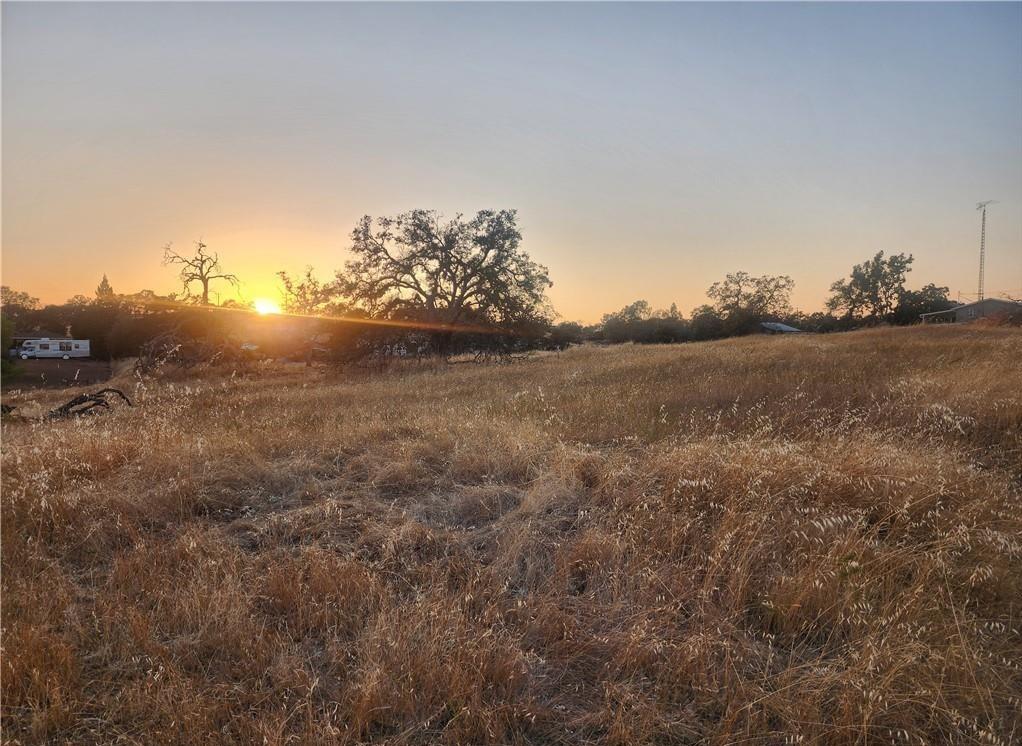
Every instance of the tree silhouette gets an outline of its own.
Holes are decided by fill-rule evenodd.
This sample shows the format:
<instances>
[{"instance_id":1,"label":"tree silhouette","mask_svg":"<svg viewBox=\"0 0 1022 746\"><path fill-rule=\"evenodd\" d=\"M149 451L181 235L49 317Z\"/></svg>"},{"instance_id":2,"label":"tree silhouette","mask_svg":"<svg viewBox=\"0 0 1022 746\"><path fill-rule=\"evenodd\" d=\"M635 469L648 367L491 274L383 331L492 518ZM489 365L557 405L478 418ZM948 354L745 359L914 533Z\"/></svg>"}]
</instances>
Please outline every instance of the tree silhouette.
<instances>
[{"instance_id":1,"label":"tree silhouette","mask_svg":"<svg viewBox=\"0 0 1022 746\"><path fill-rule=\"evenodd\" d=\"M446 223L436 211L416 210L393 217L363 218L352 234L354 260L348 262L343 273L338 273L337 290L351 305L375 316L414 318L451 324L469 320L501 324L527 323L547 316L546 289L551 285L546 268L534 262L520 247L521 236L517 228L515 210L482 211L467 221L459 214Z\"/></svg>"},{"instance_id":2,"label":"tree silhouette","mask_svg":"<svg viewBox=\"0 0 1022 746\"><path fill-rule=\"evenodd\" d=\"M210 283L215 280L224 280L235 286L239 283L238 278L233 273L224 273L220 267L218 254L207 252L207 246L201 241L196 241L196 253L190 257L183 256L172 250L172 244L167 244L164 248L164 265L177 265L181 267L179 277L182 282L186 296L191 297L190 286L194 283L199 283L201 290L199 298L201 305L209 305L209 291Z\"/></svg>"},{"instance_id":3,"label":"tree silhouette","mask_svg":"<svg viewBox=\"0 0 1022 746\"><path fill-rule=\"evenodd\" d=\"M729 335L749 333L757 329L760 322L767 319L783 317L791 312L790 295L795 283L788 275L775 276L767 275L756 277L740 271L726 275L725 280L714 283L707 291L707 296L714 301L714 311L723 324L723 333Z\"/></svg>"},{"instance_id":4,"label":"tree silhouette","mask_svg":"<svg viewBox=\"0 0 1022 746\"><path fill-rule=\"evenodd\" d=\"M13 290L7 286L0 286L0 305L5 306L16 306L28 310L34 310L39 308L40 304L39 298L31 296L26 292Z\"/></svg>"},{"instance_id":5,"label":"tree silhouette","mask_svg":"<svg viewBox=\"0 0 1022 746\"><path fill-rule=\"evenodd\" d=\"M832 295L826 303L829 311L844 311L847 317L867 317L875 321L882 321L891 315L904 291L906 274L911 271L912 255L898 254L885 258L884 252L880 251L873 258L854 266L849 278L835 281L830 288Z\"/></svg>"},{"instance_id":6,"label":"tree silhouette","mask_svg":"<svg viewBox=\"0 0 1022 746\"><path fill-rule=\"evenodd\" d=\"M292 276L285 271L276 272L281 281L283 301L283 310L288 313L306 315L323 315L344 310L335 303L336 289L332 283L324 283L314 276L312 267L307 267L303 275Z\"/></svg>"},{"instance_id":7,"label":"tree silhouette","mask_svg":"<svg viewBox=\"0 0 1022 746\"><path fill-rule=\"evenodd\" d=\"M945 311L954 308L957 304L948 298L949 288L945 286L937 286L931 283L917 290L906 290L901 293L897 306L891 315L891 322L899 324L911 324L920 322L920 315L925 313Z\"/></svg>"},{"instance_id":8,"label":"tree silhouette","mask_svg":"<svg viewBox=\"0 0 1022 746\"><path fill-rule=\"evenodd\" d=\"M115 294L105 272L101 281L95 292L97 300L102 301L111 300Z\"/></svg>"},{"instance_id":9,"label":"tree silhouette","mask_svg":"<svg viewBox=\"0 0 1022 746\"><path fill-rule=\"evenodd\" d=\"M654 314L649 303L645 300L637 300L616 312L605 314L602 319L601 324L606 325L613 322L632 323L648 319Z\"/></svg>"},{"instance_id":10,"label":"tree silhouette","mask_svg":"<svg viewBox=\"0 0 1022 746\"><path fill-rule=\"evenodd\" d=\"M788 275L775 276L765 275L758 277L752 276L745 272L740 271L726 275L725 280L713 283L707 292L707 296L715 301L716 311L726 318L741 315L757 318L768 316L779 316L790 312L790 295L795 283Z\"/></svg>"}]
</instances>

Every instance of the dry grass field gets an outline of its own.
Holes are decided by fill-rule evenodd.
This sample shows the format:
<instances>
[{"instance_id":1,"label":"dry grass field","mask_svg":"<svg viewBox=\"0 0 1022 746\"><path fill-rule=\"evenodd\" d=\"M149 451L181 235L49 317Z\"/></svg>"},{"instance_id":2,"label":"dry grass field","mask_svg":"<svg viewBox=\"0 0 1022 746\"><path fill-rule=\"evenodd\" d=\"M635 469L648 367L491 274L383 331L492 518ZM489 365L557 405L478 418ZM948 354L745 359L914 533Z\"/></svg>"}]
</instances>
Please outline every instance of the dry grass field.
<instances>
[{"instance_id":1,"label":"dry grass field","mask_svg":"<svg viewBox=\"0 0 1022 746\"><path fill-rule=\"evenodd\" d=\"M1022 330L973 328L895 329L793 338L762 337L663 347L578 348L509 365L414 366L371 376L272 367L136 382L116 376L138 405L67 423L5 422L2 447L3 738L6 743L501 744L1006 744L1022 742ZM23 393L41 405L61 403L64 392Z\"/></svg>"}]
</instances>

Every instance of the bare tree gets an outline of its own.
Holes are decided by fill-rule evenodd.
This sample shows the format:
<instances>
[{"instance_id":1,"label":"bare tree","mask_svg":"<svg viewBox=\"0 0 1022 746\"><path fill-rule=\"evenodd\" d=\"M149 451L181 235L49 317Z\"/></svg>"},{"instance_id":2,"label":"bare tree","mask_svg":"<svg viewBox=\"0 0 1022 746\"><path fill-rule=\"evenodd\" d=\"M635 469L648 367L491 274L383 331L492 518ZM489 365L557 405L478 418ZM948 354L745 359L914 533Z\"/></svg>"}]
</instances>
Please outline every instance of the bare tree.
<instances>
[{"instance_id":1,"label":"bare tree","mask_svg":"<svg viewBox=\"0 0 1022 746\"><path fill-rule=\"evenodd\" d=\"M337 292L334 283L324 283L314 276L312 266L306 268L304 275L292 276L285 271L277 272L282 284L283 310L289 314L313 317L300 325L305 337L304 350L306 367L311 367L317 347L317 338L324 333L324 322L320 317L328 315L341 315L346 309L345 305L336 298Z\"/></svg>"},{"instance_id":2,"label":"bare tree","mask_svg":"<svg viewBox=\"0 0 1022 746\"><path fill-rule=\"evenodd\" d=\"M333 283L324 283L314 276L312 267L307 267L304 274L293 277L285 271L276 272L282 284L283 308L287 313L305 315L327 315L333 313L339 314L344 311L343 305L338 302L336 297L337 293Z\"/></svg>"},{"instance_id":3,"label":"bare tree","mask_svg":"<svg viewBox=\"0 0 1022 746\"><path fill-rule=\"evenodd\" d=\"M239 283L238 278L233 273L224 273L220 267L218 254L207 252L207 246L201 240L196 242L196 251L193 257L183 256L172 250L172 245L168 244L164 248L163 265L179 265L181 268L179 276L182 282L186 295L191 296L190 285L198 282L201 286L200 304L209 305L210 283L214 280L225 280L235 286Z\"/></svg>"}]
</instances>

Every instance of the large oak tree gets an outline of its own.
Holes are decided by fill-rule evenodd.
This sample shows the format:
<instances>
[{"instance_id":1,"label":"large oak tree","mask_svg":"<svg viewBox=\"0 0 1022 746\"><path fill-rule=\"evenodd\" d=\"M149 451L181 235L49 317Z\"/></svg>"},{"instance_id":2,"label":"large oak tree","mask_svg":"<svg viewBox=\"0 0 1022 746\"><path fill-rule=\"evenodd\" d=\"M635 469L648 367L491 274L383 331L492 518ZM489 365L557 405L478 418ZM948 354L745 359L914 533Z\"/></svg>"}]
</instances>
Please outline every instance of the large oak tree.
<instances>
[{"instance_id":1,"label":"large oak tree","mask_svg":"<svg viewBox=\"0 0 1022 746\"><path fill-rule=\"evenodd\" d=\"M866 318L876 322L887 319L895 310L903 294L907 273L911 271L912 255L896 254L886 257L882 250L872 258L853 266L849 278L835 281L830 288L832 294L827 303L828 311L843 312L850 318Z\"/></svg>"},{"instance_id":2,"label":"large oak tree","mask_svg":"<svg viewBox=\"0 0 1022 746\"><path fill-rule=\"evenodd\" d=\"M774 276L768 275L752 276L743 271L728 274L724 280L713 283L707 292L707 296L714 301L716 310L722 317L727 318L742 315L757 319L783 316L791 312L790 297L795 282L787 275Z\"/></svg>"},{"instance_id":3,"label":"large oak tree","mask_svg":"<svg viewBox=\"0 0 1022 746\"><path fill-rule=\"evenodd\" d=\"M547 268L533 261L522 248L514 210L482 211L467 219L460 214L447 221L435 210L415 210L393 217L363 218L351 234L353 258L337 276L337 289L351 307L358 308L375 317L413 319L442 324L479 323L510 325L546 318L549 310L545 292L551 285Z\"/></svg>"}]
</instances>

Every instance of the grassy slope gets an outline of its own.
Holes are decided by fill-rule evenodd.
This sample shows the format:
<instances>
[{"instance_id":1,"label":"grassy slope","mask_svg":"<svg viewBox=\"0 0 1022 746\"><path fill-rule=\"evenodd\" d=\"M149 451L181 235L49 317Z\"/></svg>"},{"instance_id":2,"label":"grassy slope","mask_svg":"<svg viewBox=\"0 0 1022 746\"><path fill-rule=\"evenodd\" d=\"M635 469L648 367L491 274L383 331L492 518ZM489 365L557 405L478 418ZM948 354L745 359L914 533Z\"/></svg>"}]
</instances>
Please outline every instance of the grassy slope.
<instances>
[{"instance_id":1,"label":"grassy slope","mask_svg":"<svg viewBox=\"0 0 1022 746\"><path fill-rule=\"evenodd\" d=\"M290 742L751 743L1005 743L1021 739L1022 630L1022 334L1017 330L918 328L799 338L751 338L671 347L579 349L514 365L423 369L353 382L338 375L267 369L261 375L152 382L135 392L141 406L76 423L3 426L3 736L29 742Z\"/></svg>"}]
</instances>

